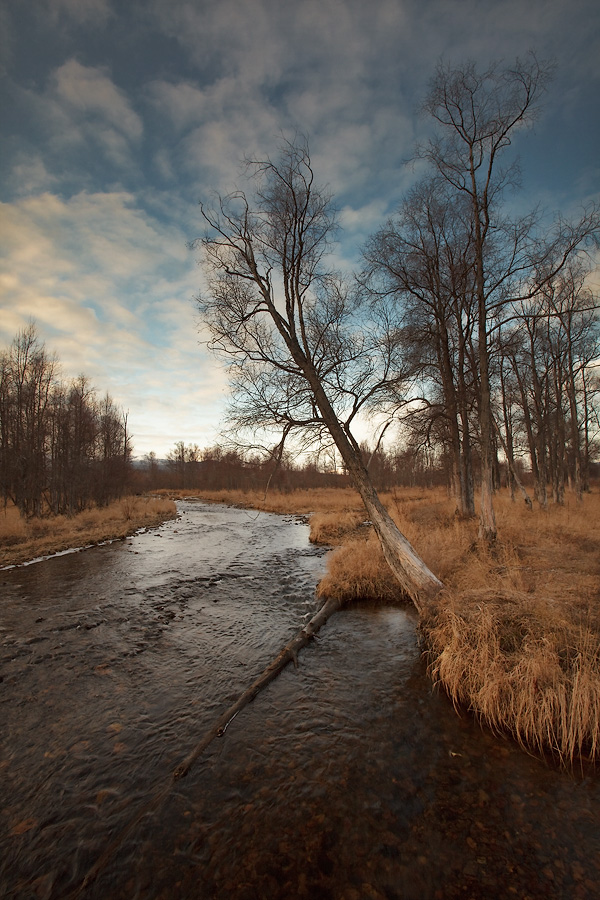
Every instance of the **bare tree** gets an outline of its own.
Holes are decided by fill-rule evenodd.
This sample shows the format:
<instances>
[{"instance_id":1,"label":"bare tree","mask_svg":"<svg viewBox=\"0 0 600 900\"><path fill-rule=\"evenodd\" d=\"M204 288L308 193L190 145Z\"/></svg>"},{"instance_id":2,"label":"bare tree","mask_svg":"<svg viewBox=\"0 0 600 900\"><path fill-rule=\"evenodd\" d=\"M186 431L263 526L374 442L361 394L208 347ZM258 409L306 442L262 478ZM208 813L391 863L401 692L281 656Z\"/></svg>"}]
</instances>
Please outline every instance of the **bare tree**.
<instances>
[{"instance_id":1,"label":"bare tree","mask_svg":"<svg viewBox=\"0 0 600 900\"><path fill-rule=\"evenodd\" d=\"M100 404L87 378L82 375L68 386L59 380L57 358L48 354L32 323L17 335L8 351L0 354L0 490L5 501L11 500L26 517L51 513L74 513L93 503L103 504L121 494L129 475L131 450L126 416L116 407L108 393Z\"/></svg>"},{"instance_id":2,"label":"bare tree","mask_svg":"<svg viewBox=\"0 0 600 900\"><path fill-rule=\"evenodd\" d=\"M362 276L374 303L379 303L383 297L392 296L398 305L401 324L397 337L404 344L403 354L416 378L433 386L433 397L423 397L416 412L428 430L436 420L443 420L452 464L452 480L459 513L466 517L475 515L471 450L472 439L469 413L474 401L473 344L472 339L476 316L474 306L473 249L471 216L463 198L456 198L445 183L438 178L423 181L410 191L396 215L368 241L364 252L367 268ZM414 407L410 418L415 421Z\"/></svg>"},{"instance_id":3,"label":"bare tree","mask_svg":"<svg viewBox=\"0 0 600 900\"><path fill-rule=\"evenodd\" d=\"M518 174L517 163L502 170L500 163L502 152L509 147L515 131L532 120L536 103L546 86L551 71L531 56L526 62L517 62L513 70L495 65L480 74L472 63L456 68L439 65L423 107L440 126L438 135L420 149L419 154L433 163L439 175L470 202L473 227L474 262L479 364L479 417L481 448L481 505L480 536L489 541L497 537L493 503L493 432L489 362L489 339L488 322L489 308L501 286L510 279L518 265L527 228L527 222L516 228L507 228L499 214L499 202L506 187L514 182ZM489 249L502 229L512 245L505 257L505 271L488 269Z\"/></svg>"},{"instance_id":4,"label":"bare tree","mask_svg":"<svg viewBox=\"0 0 600 900\"><path fill-rule=\"evenodd\" d=\"M378 311L379 321L365 319L364 305L324 263L335 232L335 217L329 194L316 186L306 143L284 143L278 160L248 162L248 173L256 182L252 201L241 190L218 200L214 209L201 208L209 230L196 244L202 247L208 289L199 299L200 313L212 336L211 345L227 362L233 386L233 419L239 428L277 429L285 435L293 432L314 443L328 433L334 441L380 539L385 558L404 590L420 610L442 587L394 523L374 489L352 429L359 415L370 408L395 379L398 387L403 373L394 343L386 332L386 305Z\"/></svg>"},{"instance_id":5,"label":"bare tree","mask_svg":"<svg viewBox=\"0 0 600 900\"><path fill-rule=\"evenodd\" d=\"M479 389L478 405L481 452L481 499L480 536L489 542L496 538L496 526L492 499L495 431L493 425L490 355L491 336L513 301L534 296L556 277L588 240L596 241L600 224L598 209L592 206L574 224L557 217L553 229L541 234L537 211L518 220L510 220L502 213L502 200L507 188L518 183L518 160L503 169L501 161L516 132L534 119L538 102L551 76L551 66L540 64L531 53L525 61L517 60L513 68L502 68L497 63L481 74L472 63L455 68L439 65L423 108L438 124L438 134L417 152L419 156L430 161L440 175L460 197L466 198L470 207L473 231Z\"/></svg>"},{"instance_id":6,"label":"bare tree","mask_svg":"<svg viewBox=\"0 0 600 900\"><path fill-rule=\"evenodd\" d=\"M515 308L509 340L504 340L503 355L512 368L512 379L516 386L534 474L536 498L543 506L547 505L549 484L555 501L562 503L566 476L570 480L578 497L587 489L587 473L589 465L589 449L588 442L590 411L587 402L587 388L599 350L598 337L598 299L587 283L590 267L589 260L575 257L569 260L559 273L544 281L536 295Z\"/></svg>"},{"instance_id":7,"label":"bare tree","mask_svg":"<svg viewBox=\"0 0 600 900\"><path fill-rule=\"evenodd\" d=\"M49 430L49 416L52 392L56 382L57 360L46 352L44 344L40 341L34 323L30 324L15 337L9 350L0 356L0 474L4 499L11 499L25 516L40 515L47 478L47 453Z\"/></svg>"}]
</instances>

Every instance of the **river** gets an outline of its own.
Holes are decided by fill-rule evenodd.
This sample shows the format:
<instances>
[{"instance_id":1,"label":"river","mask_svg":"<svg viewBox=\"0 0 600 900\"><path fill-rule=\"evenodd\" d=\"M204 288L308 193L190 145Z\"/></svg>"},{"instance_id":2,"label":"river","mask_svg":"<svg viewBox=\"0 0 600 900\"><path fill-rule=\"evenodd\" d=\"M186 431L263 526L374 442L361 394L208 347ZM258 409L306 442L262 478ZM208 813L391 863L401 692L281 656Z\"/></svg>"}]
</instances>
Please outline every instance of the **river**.
<instances>
[{"instance_id":1,"label":"river","mask_svg":"<svg viewBox=\"0 0 600 900\"><path fill-rule=\"evenodd\" d=\"M224 736L214 741L183 779L172 783L169 776L210 726L317 609L313 591L324 568L324 553L310 545L304 520L182 500L179 519L124 541L0 571L0 898L39 898L246 900L368 900L372 898L598 898L600 890L600 778L592 772L565 773L481 728L469 715L459 716L445 697L431 689L418 648L415 617L410 609L354 605L332 617L312 644L231 723Z\"/></svg>"}]
</instances>

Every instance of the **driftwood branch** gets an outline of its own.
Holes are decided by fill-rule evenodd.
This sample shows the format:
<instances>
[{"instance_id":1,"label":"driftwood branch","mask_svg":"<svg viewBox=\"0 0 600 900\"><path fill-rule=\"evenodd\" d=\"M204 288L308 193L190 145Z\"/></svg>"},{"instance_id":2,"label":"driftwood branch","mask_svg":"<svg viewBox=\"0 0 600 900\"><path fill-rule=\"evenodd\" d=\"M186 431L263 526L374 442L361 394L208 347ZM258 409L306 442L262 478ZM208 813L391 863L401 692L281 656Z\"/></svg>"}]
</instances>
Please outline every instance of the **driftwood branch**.
<instances>
[{"instance_id":1,"label":"driftwood branch","mask_svg":"<svg viewBox=\"0 0 600 900\"><path fill-rule=\"evenodd\" d=\"M122 830L108 845L77 887L66 896L65 900L77 900L85 889L94 881L123 843L145 816L155 812L167 798L176 782L187 774L194 763L215 738L222 737L232 720L292 661L297 665L297 652L307 645L332 614L342 606L343 601L328 599L295 637L285 646L274 660L264 669L262 673L219 718L207 732L196 746L173 772L169 778L134 815Z\"/></svg>"},{"instance_id":2,"label":"driftwood branch","mask_svg":"<svg viewBox=\"0 0 600 900\"><path fill-rule=\"evenodd\" d=\"M219 718L207 732L202 739L192 751L173 772L173 779L176 780L187 775L192 765L215 738L222 736L233 719L243 709L292 661L297 665L297 652L307 645L320 628L327 620L342 604L340 600L329 599L325 603L298 634L284 647L276 658L264 669L262 673Z\"/></svg>"}]
</instances>

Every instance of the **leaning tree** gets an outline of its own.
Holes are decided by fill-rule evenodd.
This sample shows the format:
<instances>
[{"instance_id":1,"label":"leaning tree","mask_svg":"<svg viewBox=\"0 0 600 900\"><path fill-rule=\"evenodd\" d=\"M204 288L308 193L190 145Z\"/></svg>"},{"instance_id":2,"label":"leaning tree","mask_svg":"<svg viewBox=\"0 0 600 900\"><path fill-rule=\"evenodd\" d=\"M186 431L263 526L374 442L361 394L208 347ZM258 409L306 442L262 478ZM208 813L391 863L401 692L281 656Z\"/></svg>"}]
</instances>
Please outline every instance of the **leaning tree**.
<instances>
[{"instance_id":1,"label":"leaning tree","mask_svg":"<svg viewBox=\"0 0 600 900\"><path fill-rule=\"evenodd\" d=\"M317 186L306 142L285 142L278 159L248 162L248 175L254 187L251 196L239 190L201 209L208 230L193 246L200 246L207 287L198 299L200 314L211 335L210 346L227 362L232 386L232 419L238 429L280 430L281 444L294 432L308 440L331 436L362 499L392 572L420 611L443 587L400 531L377 496L352 429L358 420L393 385L397 390L404 375L386 304L368 319L361 297L327 266L328 254L336 232L335 214L329 193Z\"/></svg>"}]
</instances>

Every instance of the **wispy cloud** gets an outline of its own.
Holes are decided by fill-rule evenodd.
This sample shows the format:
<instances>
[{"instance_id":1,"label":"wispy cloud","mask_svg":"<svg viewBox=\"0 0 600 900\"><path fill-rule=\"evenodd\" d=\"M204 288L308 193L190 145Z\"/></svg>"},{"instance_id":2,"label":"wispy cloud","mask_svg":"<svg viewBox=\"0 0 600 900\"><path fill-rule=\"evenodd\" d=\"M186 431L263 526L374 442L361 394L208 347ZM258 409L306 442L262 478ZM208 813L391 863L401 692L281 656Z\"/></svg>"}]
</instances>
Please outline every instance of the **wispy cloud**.
<instances>
[{"instance_id":1,"label":"wispy cloud","mask_svg":"<svg viewBox=\"0 0 600 900\"><path fill-rule=\"evenodd\" d=\"M203 442L203 428L214 429L225 388L225 375L199 345L192 299L201 285L201 274L186 243L202 231L196 201L244 184L240 164L242 157L275 155L281 136L307 135L317 179L334 193L344 236L333 263L346 271L360 264L360 245L395 207L418 173L403 165L425 127L417 108L437 61L473 59L482 67L498 57L509 61L535 47L541 57L556 57L559 69L548 107L523 146L534 148L523 159L524 180L531 192L520 200L526 209L539 199L548 207L578 205L598 194L598 120L594 115L600 78L592 36L600 14L596 0L507 0L485 3L477 0L303 0L297 4L272 0L151 0L147 3L118 3L113 0L12 0L0 6L0 50L4 58L2 151L6 175L0 179L3 205L0 340L5 344L32 315L50 346L56 349L68 374L84 372L128 407L138 452L166 449L149 435Z\"/></svg>"},{"instance_id":2,"label":"wispy cloud","mask_svg":"<svg viewBox=\"0 0 600 900\"><path fill-rule=\"evenodd\" d=\"M67 21L77 25L90 24L96 26L106 23L114 14L109 0L43 0L43 5L47 10L49 17L56 23Z\"/></svg>"},{"instance_id":3,"label":"wispy cloud","mask_svg":"<svg viewBox=\"0 0 600 900\"><path fill-rule=\"evenodd\" d=\"M86 67L73 58L54 71L53 80L53 91L57 99L64 107L85 118L94 117L108 127L130 140L136 140L141 136L143 128L141 119L134 111L124 92L116 87L105 71L94 67Z\"/></svg>"},{"instance_id":4,"label":"wispy cloud","mask_svg":"<svg viewBox=\"0 0 600 900\"><path fill-rule=\"evenodd\" d=\"M185 428L181 429L200 443L204 429L202 410L209 409L214 419L225 384L224 376L199 346L193 322L193 297L198 290L199 276L192 253L186 250L183 233L138 209L131 194L78 194L67 201L48 193L3 205L0 238L3 249L0 273L4 311L0 328L0 342L5 346L32 317L47 337L48 346L56 351L68 377L84 372L99 389L108 391L130 410L130 425L137 435L137 452L164 451L164 446L148 447L148 416L169 414L169 420L179 417Z\"/></svg>"}]
</instances>

